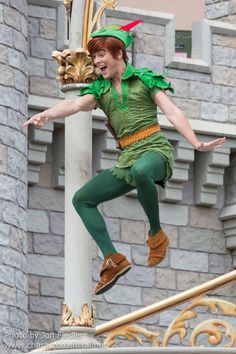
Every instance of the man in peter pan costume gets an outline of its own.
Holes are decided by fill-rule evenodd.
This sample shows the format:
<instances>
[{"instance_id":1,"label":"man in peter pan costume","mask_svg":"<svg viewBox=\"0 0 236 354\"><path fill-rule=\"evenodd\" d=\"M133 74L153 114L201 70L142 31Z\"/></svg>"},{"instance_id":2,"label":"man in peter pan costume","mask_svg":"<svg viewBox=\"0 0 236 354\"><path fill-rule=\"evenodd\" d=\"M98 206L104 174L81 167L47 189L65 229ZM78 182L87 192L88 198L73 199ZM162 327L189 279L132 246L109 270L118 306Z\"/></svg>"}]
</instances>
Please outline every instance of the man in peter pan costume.
<instances>
[{"instance_id":1,"label":"man in peter pan costume","mask_svg":"<svg viewBox=\"0 0 236 354\"><path fill-rule=\"evenodd\" d=\"M142 21L138 20L124 26L110 25L91 34L91 38L88 43L88 49L94 63L101 73L94 82L80 91L80 97L73 99L66 99L55 106L30 118L24 125L33 124L38 127L42 127L48 120L67 117L79 111L88 111L98 107L103 110L108 119L109 125L121 151L115 166L98 174L75 193L72 201L75 209L82 219L85 226L103 254L104 260L101 268L100 279L94 291L96 295L104 293L114 285L118 279L131 269L131 263L124 255L118 252L114 246L108 231L103 217L97 207L102 203L118 197L136 189L138 199L147 217L150 226L146 241L149 251L147 266L154 266L160 263L165 257L169 243L169 239L160 225L158 193L156 186L158 184L164 187L166 181L171 177L173 169L173 147L166 137L157 121L157 105L175 128L197 151L210 151L223 144L226 138L220 138L206 143L199 141L182 111L176 107L168 97L166 91L174 92L170 83L166 82L164 76L146 68L138 69L129 64L126 49L134 40L129 30Z\"/></svg>"}]
</instances>

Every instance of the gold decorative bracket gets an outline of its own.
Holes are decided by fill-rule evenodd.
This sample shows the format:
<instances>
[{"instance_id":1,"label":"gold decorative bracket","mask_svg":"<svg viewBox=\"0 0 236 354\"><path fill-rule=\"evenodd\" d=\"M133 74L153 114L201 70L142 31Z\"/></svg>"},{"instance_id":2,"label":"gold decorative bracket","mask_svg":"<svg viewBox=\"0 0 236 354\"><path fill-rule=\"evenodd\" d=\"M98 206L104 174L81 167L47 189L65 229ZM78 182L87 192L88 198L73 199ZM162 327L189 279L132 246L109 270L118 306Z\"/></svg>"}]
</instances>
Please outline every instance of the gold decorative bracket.
<instances>
[{"instance_id":1,"label":"gold decorative bracket","mask_svg":"<svg viewBox=\"0 0 236 354\"><path fill-rule=\"evenodd\" d=\"M88 84L95 80L98 74L98 70L93 66L92 58L88 55L87 51L82 48L74 51L66 48L63 52L59 51L54 51L51 56L58 62L59 66L57 70L57 79L59 79L62 85L74 83L86 83Z\"/></svg>"}]
</instances>

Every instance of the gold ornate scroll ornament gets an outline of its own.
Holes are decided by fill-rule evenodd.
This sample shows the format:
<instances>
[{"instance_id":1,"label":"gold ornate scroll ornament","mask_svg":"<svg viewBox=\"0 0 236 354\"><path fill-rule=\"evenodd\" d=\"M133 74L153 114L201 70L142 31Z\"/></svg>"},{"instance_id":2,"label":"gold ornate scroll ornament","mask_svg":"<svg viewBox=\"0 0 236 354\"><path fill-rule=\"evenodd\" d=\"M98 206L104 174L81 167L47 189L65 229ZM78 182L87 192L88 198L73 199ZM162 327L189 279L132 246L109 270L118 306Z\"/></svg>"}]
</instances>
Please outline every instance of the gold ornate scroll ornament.
<instances>
[{"instance_id":1,"label":"gold ornate scroll ornament","mask_svg":"<svg viewBox=\"0 0 236 354\"><path fill-rule=\"evenodd\" d=\"M106 339L104 343L105 346L110 347L114 345L115 343L115 338L121 336L125 337L129 340L136 340L140 345L143 343L142 340L139 335L143 335L151 342L154 347L159 347L159 342L156 338L161 334L158 332L152 332L140 326L136 325L129 325L127 326L121 327L116 329L112 331L108 337Z\"/></svg>"},{"instance_id":2,"label":"gold ornate scroll ornament","mask_svg":"<svg viewBox=\"0 0 236 354\"><path fill-rule=\"evenodd\" d=\"M121 336L125 337L129 340L136 340L139 344L143 344L139 335L142 334L151 342L153 346L160 346L167 347L172 337L178 334L181 342L187 335L187 329L189 329L188 322L189 321L197 318L197 313L195 308L200 307L206 307L210 310L212 315L220 311L220 316L225 316L236 317L236 304L231 303L220 299L210 298L197 298L176 317L167 330L164 337L162 345L160 345L160 342L156 339L161 333L148 331L140 326L134 325L130 325L117 328L111 332L106 339L104 344L109 347L113 346L115 343L115 338ZM224 338L224 347L228 348L236 346L236 330L230 322L228 322L224 319L213 318L203 321L195 326L190 336L189 343L190 347L198 347L197 342L202 334L208 334L208 342L210 346L217 346L222 343ZM204 346L201 342L199 345Z\"/></svg>"},{"instance_id":3,"label":"gold ornate scroll ornament","mask_svg":"<svg viewBox=\"0 0 236 354\"><path fill-rule=\"evenodd\" d=\"M91 307L91 310L86 302L82 306L82 311L81 315L77 317L78 316L73 315L72 312L69 307L65 304L63 304L63 308L61 321L61 325L62 327L69 326L77 326L90 327L94 327L95 321L94 309L95 308Z\"/></svg>"},{"instance_id":4,"label":"gold ornate scroll ornament","mask_svg":"<svg viewBox=\"0 0 236 354\"><path fill-rule=\"evenodd\" d=\"M220 299L210 298L197 298L194 302L182 311L171 324L168 329L165 335L163 342L163 346L167 346L169 341L173 336L177 334L180 336L181 340L186 337L188 328L187 321L197 318L197 313L195 309L197 307L207 307L210 311L215 313L220 312L220 316L227 316L236 317L236 305L232 303ZM212 319L206 320L198 324L194 329L190 337L190 347L197 347L197 341L198 337L202 334L208 334L208 342L211 346L215 346L221 344L224 337L226 337L229 342L223 346L226 347L234 347L236 344L236 331L231 324L222 319Z\"/></svg>"}]
</instances>

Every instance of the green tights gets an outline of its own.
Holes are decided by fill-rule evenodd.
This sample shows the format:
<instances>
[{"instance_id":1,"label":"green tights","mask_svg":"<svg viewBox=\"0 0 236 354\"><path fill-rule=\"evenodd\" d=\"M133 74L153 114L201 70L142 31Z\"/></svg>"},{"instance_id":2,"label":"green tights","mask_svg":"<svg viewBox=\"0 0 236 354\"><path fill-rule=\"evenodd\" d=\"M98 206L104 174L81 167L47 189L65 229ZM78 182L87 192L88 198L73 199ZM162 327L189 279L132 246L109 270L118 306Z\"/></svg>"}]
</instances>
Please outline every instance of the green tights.
<instances>
[{"instance_id":1,"label":"green tights","mask_svg":"<svg viewBox=\"0 0 236 354\"><path fill-rule=\"evenodd\" d=\"M75 209L82 219L85 226L101 250L104 257L111 253L118 253L114 247L102 216L96 207L101 203L116 198L129 192L136 188L131 185L126 183L126 181L116 178L109 170L105 170L93 178L80 189L75 194L72 201ZM166 168L165 161L159 153L155 152L150 152L145 154L137 160L131 168L131 173L136 184L138 199L142 206L149 221L150 227L150 236L153 236L161 229L159 215L158 193L154 181L162 181L166 176Z\"/></svg>"}]
</instances>

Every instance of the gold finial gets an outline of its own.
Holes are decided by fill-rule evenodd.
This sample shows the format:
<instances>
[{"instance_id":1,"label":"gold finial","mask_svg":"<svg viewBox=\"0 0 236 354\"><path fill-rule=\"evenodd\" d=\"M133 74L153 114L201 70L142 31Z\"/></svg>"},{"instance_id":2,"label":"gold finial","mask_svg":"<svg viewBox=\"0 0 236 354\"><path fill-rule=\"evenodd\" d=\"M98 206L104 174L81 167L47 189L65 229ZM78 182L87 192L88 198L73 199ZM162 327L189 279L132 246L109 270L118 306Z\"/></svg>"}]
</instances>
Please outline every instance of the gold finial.
<instances>
[{"instance_id":1,"label":"gold finial","mask_svg":"<svg viewBox=\"0 0 236 354\"><path fill-rule=\"evenodd\" d=\"M63 3L66 9L67 16L69 19L71 11L72 0L64 0Z\"/></svg>"}]
</instances>

